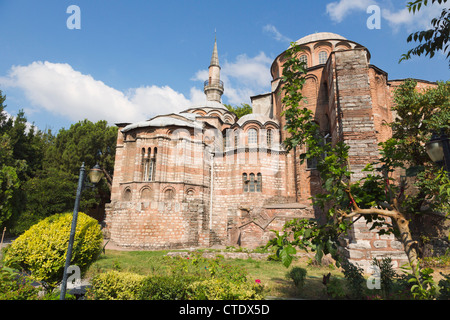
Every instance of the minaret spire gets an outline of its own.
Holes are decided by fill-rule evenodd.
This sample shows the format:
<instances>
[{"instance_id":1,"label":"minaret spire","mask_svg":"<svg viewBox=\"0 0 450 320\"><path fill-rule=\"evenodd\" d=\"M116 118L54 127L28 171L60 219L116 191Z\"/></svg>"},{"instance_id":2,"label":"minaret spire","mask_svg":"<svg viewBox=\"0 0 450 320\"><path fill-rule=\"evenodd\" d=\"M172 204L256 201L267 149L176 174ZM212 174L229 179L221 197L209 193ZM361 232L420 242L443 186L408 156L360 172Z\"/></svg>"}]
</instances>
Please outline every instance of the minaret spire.
<instances>
[{"instance_id":1,"label":"minaret spire","mask_svg":"<svg viewBox=\"0 0 450 320\"><path fill-rule=\"evenodd\" d=\"M221 97L224 91L223 83L220 79L220 72L221 68L219 64L218 52L217 47L217 39L215 34L215 40L214 47L209 68L209 79L205 82L204 87L204 91L206 95L208 101L214 101L221 102Z\"/></svg>"}]
</instances>

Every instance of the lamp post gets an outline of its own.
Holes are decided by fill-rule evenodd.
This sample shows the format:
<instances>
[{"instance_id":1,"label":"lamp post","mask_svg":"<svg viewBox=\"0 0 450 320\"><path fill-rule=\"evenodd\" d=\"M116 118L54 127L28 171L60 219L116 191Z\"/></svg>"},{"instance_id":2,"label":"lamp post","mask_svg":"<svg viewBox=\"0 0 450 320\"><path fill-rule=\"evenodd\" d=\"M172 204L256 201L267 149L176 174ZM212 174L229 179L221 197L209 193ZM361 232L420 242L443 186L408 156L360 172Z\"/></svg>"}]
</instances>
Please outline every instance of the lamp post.
<instances>
[{"instance_id":1,"label":"lamp post","mask_svg":"<svg viewBox=\"0 0 450 320\"><path fill-rule=\"evenodd\" d=\"M60 300L64 300L66 292L67 284L67 280L68 276L67 271L69 267L72 256L72 251L74 240L76 228L78 214L79 208L80 203L81 193L84 187L85 181L85 167L83 161L80 171L78 184L75 202L72 221L68 247L67 252L62 283L61 286ZM100 180L103 174L100 167L97 163L96 166L90 170L89 177L92 184L97 184Z\"/></svg>"},{"instance_id":2,"label":"lamp post","mask_svg":"<svg viewBox=\"0 0 450 320\"><path fill-rule=\"evenodd\" d=\"M435 133L433 134L431 139L426 145L426 150L428 154L432 161L438 164L444 166L447 173L450 178L450 148L449 139L442 128L440 136Z\"/></svg>"}]
</instances>

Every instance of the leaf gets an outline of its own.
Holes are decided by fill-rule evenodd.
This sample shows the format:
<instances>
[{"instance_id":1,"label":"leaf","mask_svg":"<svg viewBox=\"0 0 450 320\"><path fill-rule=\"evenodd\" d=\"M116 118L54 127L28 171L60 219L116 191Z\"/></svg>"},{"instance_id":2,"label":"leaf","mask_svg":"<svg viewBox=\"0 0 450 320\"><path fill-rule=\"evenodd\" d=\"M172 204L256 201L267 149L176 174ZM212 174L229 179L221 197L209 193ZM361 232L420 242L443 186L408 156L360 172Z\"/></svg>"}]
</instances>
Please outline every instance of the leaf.
<instances>
[{"instance_id":1,"label":"leaf","mask_svg":"<svg viewBox=\"0 0 450 320\"><path fill-rule=\"evenodd\" d=\"M293 259L292 254L293 256L296 252L296 249L290 245L289 245L285 247L279 252L279 255L283 264L286 268L288 268L292 262Z\"/></svg>"}]
</instances>

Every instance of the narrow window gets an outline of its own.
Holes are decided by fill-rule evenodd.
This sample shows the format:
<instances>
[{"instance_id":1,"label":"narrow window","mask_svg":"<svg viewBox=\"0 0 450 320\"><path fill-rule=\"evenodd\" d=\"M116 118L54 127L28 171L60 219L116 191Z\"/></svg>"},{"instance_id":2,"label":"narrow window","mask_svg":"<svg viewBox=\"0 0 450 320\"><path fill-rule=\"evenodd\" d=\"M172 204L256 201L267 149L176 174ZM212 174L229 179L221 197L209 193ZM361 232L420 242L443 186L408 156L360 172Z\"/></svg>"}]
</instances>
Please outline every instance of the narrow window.
<instances>
[{"instance_id":1,"label":"narrow window","mask_svg":"<svg viewBox=\"0 0 450 320\"><path fill-rule=\"evenodd\" d=\"M269 149L272 145L273 138L273 134L272 130L268 129L266 134L267 136L267 147L269 147Z\"/></svg>"},{"instance_id":2,"label":"narrow window","mask_svg":"<svg viewBox=\"0 0 450 320\"><path fill-rule=\"evenodd\" d=\"M248 182L247 177L248 177L246 173L244 173L243 176L243 190L244 192L248 192Z\"/></svg>"},{"instance_id":3,"label":"narrow window","mask_svg":"<svg viewBox=\"0 0 450 320\"><path fill-rule=\"evenodd\" d=\"M325 64L327 62L328 56L327 52L326 51L323 51L319 52L319 64Z\"/></svg>"},{"instance_id":4,"label":"narrow window","mask_svg":"<svg viewBox=\"0 0 450 320\"><path fill-rule=\"evenodd\" d=\"M303 55L301 56L300 56L299 60L300 62L304 62L306 67L308 67L308 59L307 55Z\"/></svg>"},{"instance_id":5,"label":"narrow window","mask_svg":"<svg viewBox=\"0 0 450 320\"><path fill-rule=\"evenodd\" d=\"M262 177L261 173L258 173L257 176L256 188L256 192L262 192Z\"/></svg>"},{"instance_id":6,"label":"narrow window","mask_svg":"<svg viewBox=\"0 0 450 320\"><path fill-rule=\"evenodd\" d=\"M234 134L234 147L237 148L238 148L239 142L239 133L237 129Z\"/></svg>"},{"instance_id":7,"label":"narrow window","mask_svg":"<svg viewBox=\"0 0 450 320\"><path fill-rule=\"evenodd\" d=\"M142 180L145 181L146 173L146 153L145 148L142 148L141 157L141 164Z\"/></svg>"},{"instance_id":8,"label":"narrow window","mask_svg":"<svg viewBox=\"0 0 450 320\"><path fill-rule=\"evenodd\" d=\"M249 188L249 192L255 192L255 176L252 172L250 175Z\"/></svg>"},{"instance_id":9,"label":"narrow window","mask_svg":"<svg viewBox=\"0 0 450 320\"><path fill-rule=\"evenodd\" d=\"M249 129L248 132L248 144L251 145L256 145L258 142L258 136L257 138L258 133L256 129Z\"/></svg>"}]
</instances>

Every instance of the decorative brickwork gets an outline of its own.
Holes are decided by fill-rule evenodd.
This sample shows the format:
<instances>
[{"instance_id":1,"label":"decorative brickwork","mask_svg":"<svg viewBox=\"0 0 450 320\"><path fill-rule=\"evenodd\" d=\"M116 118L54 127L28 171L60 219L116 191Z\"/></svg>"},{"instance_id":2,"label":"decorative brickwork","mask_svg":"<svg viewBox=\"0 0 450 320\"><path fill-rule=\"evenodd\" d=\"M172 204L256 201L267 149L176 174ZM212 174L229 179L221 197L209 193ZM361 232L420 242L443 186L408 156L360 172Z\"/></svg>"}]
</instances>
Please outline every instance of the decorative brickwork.
<instances>
[{"instance_id":1,"label":"decorative brickwork","mask_svg":"<svg viewBox=\"0 0 450 320\"><path fill-rule=\"evenodd\" d=\"M299 156L302 150L298 148L288 153L284 149L282 143L286 136L281 100L283 95L281 79L284 57L284 52L276 58L271 68L273 80L271 92L252 97L253 113L239 119L219 101L224 90L221 80L217 46L215 42L208 79L205 83L206 102L177 114L162 115L136 124L117 124L119 130L111 200L106 210L106 231L112 242L124 247L150 249L203 247L232 245L253 248L266 244L273 234L270 230L281 230L285 222L295 218L322 219L321 214L311 206L310 197L321 190L321 182L313 163L301 164ZM370 64L370 52L359 44L332 33L319 33L302 38L298 42L307 58L308 68L303 94L306 98L303 104L314 112L323 139L332 142L343 141L350 146L350 164L354 179L362 178L365 165L379 158L378 143L390 138L391 132L383 123L391 121L394 116L391 111L393 90L402 80L388 81L387 73ZM374 257L391 256L398 267L405 258L401 244L392 237L379 236L360 219L355 225L351 236L344 241L343 251L351 260L367 267ZM418 86L429 86L434 84L423 81Z\"/></svg>"}]
</instances>

